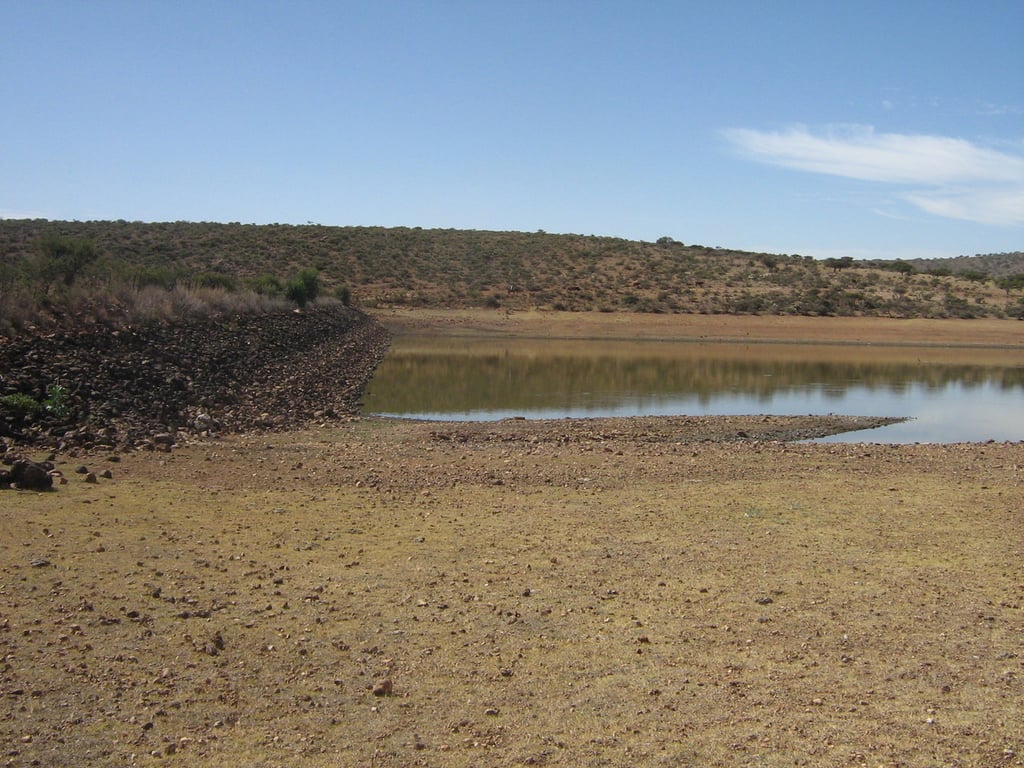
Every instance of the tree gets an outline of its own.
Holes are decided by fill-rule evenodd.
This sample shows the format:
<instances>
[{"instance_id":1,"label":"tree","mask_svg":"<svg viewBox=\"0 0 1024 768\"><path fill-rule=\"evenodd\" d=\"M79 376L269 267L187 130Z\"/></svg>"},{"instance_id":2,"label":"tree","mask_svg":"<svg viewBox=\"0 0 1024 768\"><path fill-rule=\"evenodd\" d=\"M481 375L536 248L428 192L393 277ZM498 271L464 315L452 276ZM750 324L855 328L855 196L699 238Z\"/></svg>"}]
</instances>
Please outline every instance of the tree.
<instances>
[{"instance_id":1,"label":"tree","mask_svg":"<svg viewBox=\"0 0 1024 768\"><path fill-rule=\"evenodd\" d=\"M836 272L852 267L854 262L853 257L846 256L839 258L829 258L825 260L824 265Z\"/></svg>"},{"instance_id":2,"label":"tree","mask_svg":"<svg viewBox=\"0 0 1024 768\"><path fill-rule=\"evenodd\" d=\"M38 269L41 279L47 284L60 280L66 287L70 287L84 269L98 258L99 250L93 241L53 236L46 236L39 243L40 258Z\"/></svg>"},{"instance_id":3,"label":"tree","mask_svg":"<svg viewBox=\"0 0 1024 768\"><path fill-rule=\"evenodd\" d=\"M1005 291L1008 299L1012 290L1024 290L1024 273L1018 273L999 278L996 282L997 286Z\"/></svg>"}]
</instances>

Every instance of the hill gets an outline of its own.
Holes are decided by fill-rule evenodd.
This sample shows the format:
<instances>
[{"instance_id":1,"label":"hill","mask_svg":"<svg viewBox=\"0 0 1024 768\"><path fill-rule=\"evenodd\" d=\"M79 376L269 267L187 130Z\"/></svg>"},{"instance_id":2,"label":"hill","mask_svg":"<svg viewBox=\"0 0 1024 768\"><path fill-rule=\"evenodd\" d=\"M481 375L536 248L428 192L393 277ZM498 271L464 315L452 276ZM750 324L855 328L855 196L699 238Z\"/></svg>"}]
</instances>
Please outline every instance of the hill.
<instances>
[{"instance_id":1,"label":"hill","mask_svg":"<svg viewBox=\"0 0 1024 768\"><path fill-rule=\"evenodd\" d=\"M0 317L27 302L12 300L18 290L47 272L40 244L66 242L85 247L93 257L81 271L75 286L139 290L150 286L196 290L202 288L280 294L289 275L304 269L316 269L323 290L365 307L389 306L529 308L581 311L738 314L861 315L904 317L999 317L1024 315L1020 280L998 284L994 276L1008 274L1015 262L999 257L982 257L969 275L934 270L928 275L909 262L856 262L849 258L820 261L807 256L755 253L684 243L665 237L651 243L585 235L404 228L221 224L211 223L70 222L41 220L2 220L0 226ZM986 271L977 264L996 264Z\"/></svg>"},{"instance_id":2,"label":"hill","mask_svg":"<svg viewBox=\"0 0 1024 768\"><path fill-rule=\"evenodd\" d=\"M1024 251L1002 253L934 259L913 259L907 261L919 271L934 274L982 275L993 278L1002 278L1024 273Z\"/></svg>"}]
</instances>

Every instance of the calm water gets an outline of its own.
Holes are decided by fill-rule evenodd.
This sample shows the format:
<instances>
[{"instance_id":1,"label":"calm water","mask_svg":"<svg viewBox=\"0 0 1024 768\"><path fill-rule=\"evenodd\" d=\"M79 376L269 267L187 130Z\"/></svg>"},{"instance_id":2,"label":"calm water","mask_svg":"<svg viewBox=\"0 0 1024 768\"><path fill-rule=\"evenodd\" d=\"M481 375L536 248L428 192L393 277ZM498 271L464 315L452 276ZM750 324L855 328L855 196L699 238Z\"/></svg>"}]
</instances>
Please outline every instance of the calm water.
<instances>
[{"instance_id":1,"label":"calm water","mask_svg":"<svg viewBox=\"0 0 1024 768\"><path fill-rule=\"evenodd\" d=\"M433 420L494 420L511 417L544 418L651 415L834 414L911 417L911 421L878 429L831 437L829 441L909 442L1024 441L1024 354L1019 351L769 344L728 344L621 341L451 340L399 337L375 375L364 398L364 412Z\"/></svg>"}]
</instances>

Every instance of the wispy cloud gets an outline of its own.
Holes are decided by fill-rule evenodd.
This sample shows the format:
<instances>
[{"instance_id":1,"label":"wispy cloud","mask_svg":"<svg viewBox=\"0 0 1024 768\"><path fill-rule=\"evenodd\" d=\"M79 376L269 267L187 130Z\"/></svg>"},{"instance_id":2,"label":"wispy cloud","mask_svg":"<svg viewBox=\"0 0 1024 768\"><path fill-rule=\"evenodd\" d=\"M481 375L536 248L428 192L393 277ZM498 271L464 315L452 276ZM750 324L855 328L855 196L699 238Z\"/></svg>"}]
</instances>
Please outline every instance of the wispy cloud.
<instances>
[{"instance_id":1,"label":"wispy cloud","mask_svg":"<svg viewBox=\"0 0 1024 768\"><path fill-rule=\"evenodd\" d=\"M925 211L935 215L987 224L1003 225L1024 224L1024 187L1013 188L970 188L924 192L911 192L904 195L905 199Z\"/></svg>"},{"instance_id":2,"label":"wispy cloud","mask_svg":"<svg viewBox=\"0 0 1024 768\"><path fill-rule=\"evenodd\" d=\"M977 145L964 139L929 135L878 133L871 126L846 125L830 127L816 133L802 126L774 132L732 128L724 132L725 138L744 154L755 160L797 170L917 188L901 194L904 199L930 214L988 224L1024 225L1024 154L1001 151Z\"/></svg>"}]
</instances>

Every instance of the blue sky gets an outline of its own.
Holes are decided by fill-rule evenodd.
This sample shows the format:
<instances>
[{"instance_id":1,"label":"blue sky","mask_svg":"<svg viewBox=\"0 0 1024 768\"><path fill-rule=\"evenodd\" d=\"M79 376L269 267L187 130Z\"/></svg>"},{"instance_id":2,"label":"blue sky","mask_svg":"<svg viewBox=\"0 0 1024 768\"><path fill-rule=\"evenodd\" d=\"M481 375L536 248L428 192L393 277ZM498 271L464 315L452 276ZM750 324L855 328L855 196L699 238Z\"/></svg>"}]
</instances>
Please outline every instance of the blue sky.
<instances>
[{"instance_id":1,"label":"blue sky","mask_svg":"<svg viewBox=\"0 0 1024 768\"><path fill-rule=\"evenodd\" d=\"M588 2L546 1L302 2L0 0L0 217L306 223L568 232L651 240L667 235L687 243L819 256L890 257L945 256L1024 250L1024 2L1013 0L845 2L799 1Z\"/></svg>"}]
</instances>

